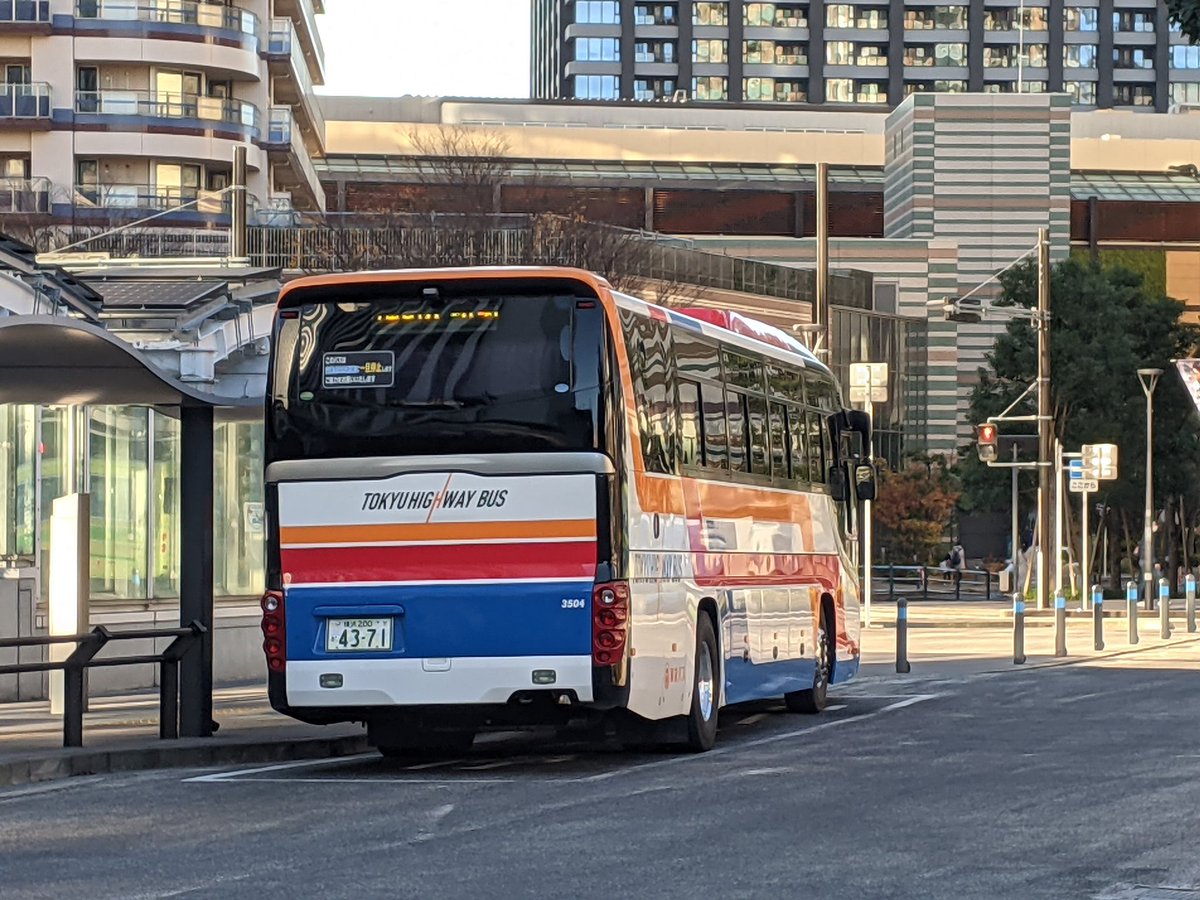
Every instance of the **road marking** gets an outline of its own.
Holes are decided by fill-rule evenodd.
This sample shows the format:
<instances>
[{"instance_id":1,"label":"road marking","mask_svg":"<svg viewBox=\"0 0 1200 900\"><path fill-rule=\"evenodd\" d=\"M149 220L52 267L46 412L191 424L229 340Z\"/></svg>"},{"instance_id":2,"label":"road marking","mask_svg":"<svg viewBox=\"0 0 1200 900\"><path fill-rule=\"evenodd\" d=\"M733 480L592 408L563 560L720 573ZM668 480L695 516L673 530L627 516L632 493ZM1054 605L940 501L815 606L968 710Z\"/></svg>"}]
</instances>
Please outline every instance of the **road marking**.
<instances>
[{"instance_id":1,"label":"road marking","mask_svg":"<svg viewBox=\"0 0 1200 900\"><path fill-rule=\"evenodd\" d=\"M278 764L256 768L214 773L185 779L184 783L209 783L229 781L238 777L310 767L317 765L339 765L360 760L377 758L377 754L372 752L348 756L335 759L314 759Z\"/></svg>"},{"instance_id":2,"label":"road marking","mask_svg":"<svg viewBox=\"0 0 1200 900\"><path fill-rule=\"evenodd\" d=\"M636 772L659 768L669 765L684 764L698 760L705 760L750 748L793 738L841 726L850 723L862 722L894 711L944 696L936 693L915 695L891 704L875 711L819 724L805 728L718 748L705 753L645 763L591 776L584 777L576 780L584 783L602 781Z\"/></svg>"}]
</instances>

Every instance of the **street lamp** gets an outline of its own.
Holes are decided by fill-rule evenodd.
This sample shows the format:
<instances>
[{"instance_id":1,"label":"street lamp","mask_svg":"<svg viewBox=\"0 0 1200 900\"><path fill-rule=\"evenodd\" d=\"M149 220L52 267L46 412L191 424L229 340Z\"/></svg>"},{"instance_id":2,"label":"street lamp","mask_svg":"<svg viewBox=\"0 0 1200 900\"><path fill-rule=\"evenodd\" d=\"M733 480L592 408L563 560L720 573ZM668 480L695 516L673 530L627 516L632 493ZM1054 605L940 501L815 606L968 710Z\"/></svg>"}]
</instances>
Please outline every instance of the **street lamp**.
<instances>
[{"instance_id":1,"label":"street lamp","mask_svg":"<svg viewBox=\"0 0 1200 900\"><path fill-rule=\"evenodd\" d=\"M1152 478L1153 474L1152 455L1152 430L1153 396L1158 381L1163 373L1163 369L1153 368L1142 368L1137 370L1140 383L1146 398L1146 460L1144 528L1142 548L1142 561L1145 608L1150 609L1153 604L1153 556L1152 552L1153 540L1152 526L1153 518L1153 501Z\"/></svg>"}]
</instances>

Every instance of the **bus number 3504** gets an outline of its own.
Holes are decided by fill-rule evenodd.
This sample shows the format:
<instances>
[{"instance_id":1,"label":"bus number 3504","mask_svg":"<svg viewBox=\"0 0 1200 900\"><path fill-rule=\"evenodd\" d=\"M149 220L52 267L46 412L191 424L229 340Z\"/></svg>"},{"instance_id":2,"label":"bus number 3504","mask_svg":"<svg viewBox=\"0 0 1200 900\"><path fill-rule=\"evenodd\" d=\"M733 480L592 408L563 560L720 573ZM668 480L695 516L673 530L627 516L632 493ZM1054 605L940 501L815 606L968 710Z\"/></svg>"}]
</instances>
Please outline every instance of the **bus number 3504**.
<instances>
[{"instance_id":1,"label":"bus number 3504","mask_svg":"<svg viewBox=\"0 0 1200 900\"><path fill-rule=\"evenodd\" d=\"M583 598L566 598L561 601L561 608L566 609L571 609L584 608L586 604L586 600Z\"/></svg>"}]
</instances>

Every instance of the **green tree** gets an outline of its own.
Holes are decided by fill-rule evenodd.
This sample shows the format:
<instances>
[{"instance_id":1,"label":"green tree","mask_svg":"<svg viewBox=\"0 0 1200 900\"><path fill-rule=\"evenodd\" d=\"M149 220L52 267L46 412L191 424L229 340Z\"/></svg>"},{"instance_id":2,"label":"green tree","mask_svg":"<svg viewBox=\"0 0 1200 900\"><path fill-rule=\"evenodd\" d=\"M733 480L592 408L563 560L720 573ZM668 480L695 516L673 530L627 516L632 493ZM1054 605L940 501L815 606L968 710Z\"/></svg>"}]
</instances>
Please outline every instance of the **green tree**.
<instances>
[{"instance_id":1,"label":"green tree","mask_svg":"<svg viewBox=\"0 0 1200 900\"><path fill-rule=\"evenodd\" d=\"M900 564L933 564L961 492L956 478L948 471L944 458L936 457L923 461L915 460L896 472L881 471L877 501L873 507L873 519L878 530L878 546L887 549L887 559Z\"/></svg>"},{"instance_id":2,"label":"green tree","mask_svg":"<svg viewBox=\"0 0 1200 900\"><path fill-rule=\"evenodd\" d=\"M1172 535L1176 510L1200 511L1200 450L1194 409L1170 361L1190 354L1197 343L1197 329L1180 321L1184 305L1148 288L1140 274L1121 268L1103 270L1084 260L1072 259L1055 265L1051 275L1051 396L1057 436L1069 451L1087 443L1115 442L1120 450L1119 480L1102 484L1097 500L1112 510L1105 520L1112 545L1131 555L1140 538L1144 497L1145 400L1136 374L1137 368L1156 367L1165 370L1154 400L1155 448L1155 495L1158 508L1173 511L1164 523L1168 534L1163 543L1175 561L1179 535ZM992 372L982 372L970 403L972 422L1002 413L1034 379L1036 372L1036 336L1027 316L1013 319L988 356ZM1008 509L1010 472L980 465L973 445L965 450L959 472L964 483L966 508L989 510ZM1001 278L1003 294L998 306L1028 308L1036 302L1037 268L1031 263L1013 268ZM1032 393L1014 411L1023 414L1036 412ZM1032 422L1022 427L1002 425L1002 432L1034 431ZM1034 478L1027 478L1026 492L1034 489Z\"/></svg>"},{"instance_id":3,"label":"green tree","mask_svg":"<svg viewBox=\"0 0 1200 900\"><path fill-rule=\"evenodd\" d=\"M1200 0L1166 0L1166 5L1171 19L1180 25L1182 32L1193 43L1200 43Z\"/></svg>"}]
</instances>

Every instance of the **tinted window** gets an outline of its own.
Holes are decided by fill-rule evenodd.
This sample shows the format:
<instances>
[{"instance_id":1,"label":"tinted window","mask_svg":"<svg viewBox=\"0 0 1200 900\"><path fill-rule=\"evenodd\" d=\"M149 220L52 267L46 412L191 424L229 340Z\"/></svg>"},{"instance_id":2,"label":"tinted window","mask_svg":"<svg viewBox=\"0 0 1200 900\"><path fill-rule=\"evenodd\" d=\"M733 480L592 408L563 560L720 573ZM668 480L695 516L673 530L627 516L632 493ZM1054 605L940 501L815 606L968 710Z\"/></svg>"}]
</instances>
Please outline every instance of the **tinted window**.
<instances>
[{"instance_id":1,"label":"tinted window","mask_svg":"<svg viewBox=\"0 0 1200 900\"><path fill-rule=\"evenodd\" d=\"M708 379L714 381L721 381L720 358L718 348L713 344L708 343L681 328L674 328L672 332L677 366L680 376Z\"/></svg>"},{"instance_id":2,"label":"tinted window","mask_svg":"<svg viewBox=\"0 0 1200 900\"><path fill-rule=\"evenodd\" d=\"M728 439L730 467L733 471L748 471L746 451L747 441L747 421L745 407L745 397L737 392L726 390L726 419L728 427Z\"/></svg>"},{"instance_id":3,"label":"tinted window","mask_svg":"<svg viewBox=\"0 0 1200 900\"><path fill-rule=\"evenodd\" d=\"M757 474L770 475L768 447L767 400L760 396L751 395L747 398L748 421L749 427L750 471Z\"/></svg>"},{"instance_id":4,"label":"tinted window","mask_svg":"<svg viewBox=\"0 0 1200 900\"><path fill-rule=\"evenodd\" d=\"M823 437L824 428L821 414L809 409L806 414L808 445L810 468L810 481L814 483L825 483L825 478L823 455L824 446Z\"/></svg>"},{"instance_id":5,"label":"tinted window","mask_svg":"<svg viewBox=\"0 0 1200 900\"><path fill-rule=\"evenodd\" d=\"M803 387L803 376L801 370L775 364L767 364L767 375L769 391L772 396L792 401L794 404L804 404Z\"/></svg>"},{"instance_id":6,"label":"tinted window","mask_svg":"<svg viewBox=\"0 0 1200 900\"><path fill-rule=\"evenodd\" d=\"M805 382L806 401L809 406L813 406L825 412L833 412L837 410L840 404L836 385L825 373L806 373Z\"/></svg>"},{"instance_id":7,"label":"tinted window","mask_svg":"<svg viewBox=\"0 0 1200 900\"><path fill-rule=\"evenodd\" d=\"M770 446L773 477L781 478L791 478L791 473L789 443L787 425L787 410L782 404L772 403L770 407Z\"/></svg>"},{"instance_id":8,"label":"tinted window","mask_svg":"<svg viewBox=\"0 0 1200 900\"><path fill-rule=\"evenodd\" d=\"M683 465L693 466L702 464L702 434L700 416L700 386L695 383L681 380L678 385L678 409L679 413L681 461Z\"/></svg>"},{"instance_id":9,"label":"tinted window","mask_svg":"<svg viewBox=\"0 0 1200 900\"><path fill-rule=\"evenodd\" d=\"M281 311L275 333L268 419L267 460L377 456L448 452L510 452L601 449L604 314L596 303L581 308L575 296L524 295L460 295L442 302L404 295L402 286L386 285L346 291L355 301L315 302Z\"/></svg>"},{"instance_id":10,"label":"tinted window","mask_svg":"<svg viewBox=\"0 0 1200 900\"><path fill-rule=\"evenodd\" d=\"M726 351L723 355L725 366L725 381L729 385L760 391L765 390L764 381L763 364L759 361L737 353Z\"/></svg>"},{"instance_id":11,"label":"tinted window","mask_svg":"<svg viewBox=\"0 0 1200 900\"><path fill-rule=\"evenodd\" d=\"M806 481L811 480L811 475L809 457L807 449L807 435L806 414L803 410L788 407L787 411L791 456L791 464L793 477L799 480Z\"/></svg>"},{"instance_id":12,"label":"tinted window","mask_svg":"<svg viewBox=\"0 0 1200 900\"><path fill-rule=\"evenodd\" d=\"M674 386L674 364L670 349L670 335L667 323L622 310L621 315L638 413L638 420L645 469L652 472L671 473L675 470L676 446L676 424Z\"/></svg>"},{"instance_id":13,"label":"tinted window","mask_svg":"<svg viewBox=\"0 0 1200 900\"><path fill-rule=\"evenodd\" d=\"M728 468L727 439L727 426L725 414L725 394L721 387L709 384L702 384L701 389L703 415L704 460L707 466L718 468Z\"/></svg>"}]
</instances>

